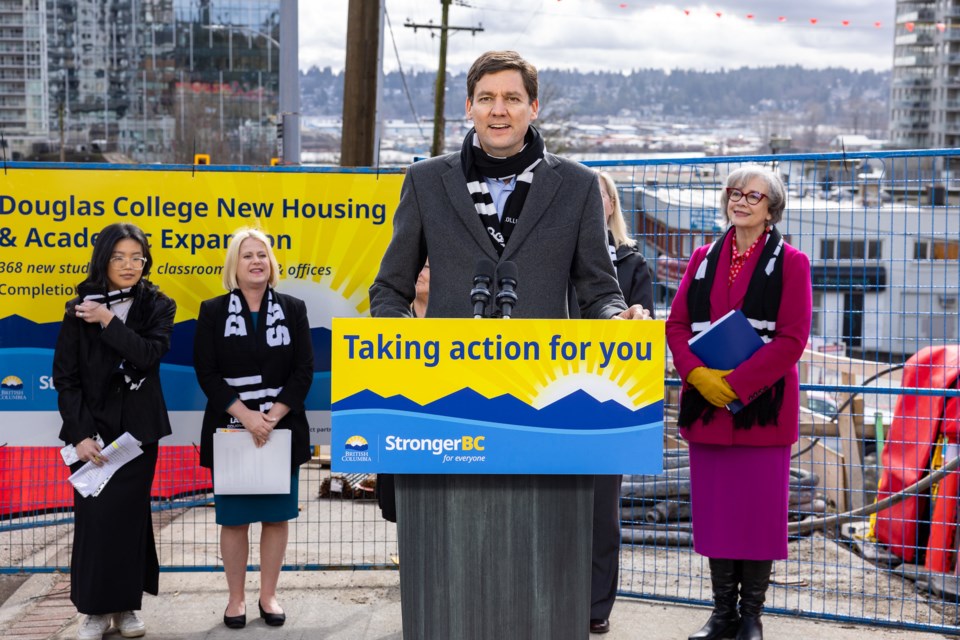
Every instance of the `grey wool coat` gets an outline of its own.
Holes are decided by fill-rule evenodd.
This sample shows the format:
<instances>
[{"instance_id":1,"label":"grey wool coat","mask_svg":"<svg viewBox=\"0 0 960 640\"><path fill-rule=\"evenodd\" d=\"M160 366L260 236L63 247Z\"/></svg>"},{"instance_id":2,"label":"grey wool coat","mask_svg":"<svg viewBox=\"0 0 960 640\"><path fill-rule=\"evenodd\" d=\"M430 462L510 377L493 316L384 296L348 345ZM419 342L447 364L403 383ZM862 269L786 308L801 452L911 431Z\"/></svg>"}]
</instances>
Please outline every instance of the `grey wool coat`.
<instances>
[{"instance_id":1,"label":"grey wool coat","mask_svg":"<svg viewBox=\"0 0 960 640\"><path fill-rule=\"evenodd\" d=\"M400 202L393 220L393 236L369 291L372 317L409 317L417 276L429 255L431 275L427 317L448 318L473 317L470 295L478 259L486 257L496 264L512 260L518 269L517 302L512 316L518 318L568 318L567 298L570 281L575 285L582 318L610 318L626 308L609 256L597 174L580 164L547 153L534 172L534 178L518 222L500 259L475 210L460 164L459 152L415 163L409 168L402 187ZM493 282L487 316L492 311L498 283Z\"/></svg>"}]
</instances>

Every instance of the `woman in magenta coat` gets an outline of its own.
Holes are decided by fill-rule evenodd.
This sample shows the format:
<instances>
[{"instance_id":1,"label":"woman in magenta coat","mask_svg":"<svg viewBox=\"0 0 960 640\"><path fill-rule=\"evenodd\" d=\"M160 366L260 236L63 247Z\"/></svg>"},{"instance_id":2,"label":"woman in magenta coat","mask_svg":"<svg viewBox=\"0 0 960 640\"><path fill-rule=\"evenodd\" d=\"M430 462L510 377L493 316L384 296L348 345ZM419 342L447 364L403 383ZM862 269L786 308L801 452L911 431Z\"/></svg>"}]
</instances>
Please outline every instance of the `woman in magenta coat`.
<instances>
[{"instance_id":1,"label":"woman in magenta coat","mask_svg":"<svg viewBox=\"0 0 960 640\"><path fill-rule=\"evenodd\" d=\"M739 640L762 640L761 614L773 560L787 558L787 518L791 445L798 439L799 391L797 364L807 343L811 321L812 298L809 257L784 242L775 225L782 219L787 193L779 176L766 168L750 165L731 172L721 201L730 227L722 238L693 252L674 301L665 331L677 371L684 381L678 425L689 446L691 469L691 499L695 551L709 558L715 607L707 623L689 638L695 640L735 637ZM732 309L741 309L766 344L732 371L711 370L691 352L687 341ZM746 406L734 415L725 406L737 398Z\"/></svg>"}]
</instances>

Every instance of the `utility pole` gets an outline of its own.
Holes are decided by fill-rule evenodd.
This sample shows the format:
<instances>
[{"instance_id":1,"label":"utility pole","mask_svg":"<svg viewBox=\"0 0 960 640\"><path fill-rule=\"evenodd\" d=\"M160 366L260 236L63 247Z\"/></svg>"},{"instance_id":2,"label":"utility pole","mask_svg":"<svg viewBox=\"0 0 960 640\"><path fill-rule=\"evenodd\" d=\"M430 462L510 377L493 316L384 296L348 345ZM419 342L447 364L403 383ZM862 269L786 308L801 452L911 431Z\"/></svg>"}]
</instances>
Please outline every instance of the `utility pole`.
<instances>
[{"instance_id":1,"label":"utility pole","mask_svg":"<svg viewBox=\"0 0 960 640\"><path fill-rule=\"evenodd\" d=\"M448 31L470 31L473 35L484 30L481 24L476 27L461 27L448 25L448 17L451 0L440 0L442 5L441 26L435 26L431 22L427 24L405 23L405 27L416 29L421 28L431 30L440 29L440 45L438 70L435 87L435 94L434 127L431 149L431 156L437 156L442 154L444 149L444 141L445 119L444 114L445 102L446 63L448 35Z\"/></svg>"},{"instance_id":2,"label":"utility pole","mask_svg":"<svg viewBox=\"0 0 960 640\"><path fill-rule=\"evenodd\" d=\"M341 166L370 166L374 164L379 67L380 35L382 8L382 0L372 2L368 0L350 0L348 11L346 61L344 73L344 92L341 145Z\"/></svg>"},{"instance_id":3,"label":"utility pole","mask_svg":"<svg viewBox=\"0 0 960 640\"><path fill-rule=\"evenodd\" d=\"M282 160L285 165L299 165L301 148L300 133L300 98L298 56L298 7L297 0L280 0L280 47L279 74L280 86L279 105L283 136L282 141Z\"/></svg>"}]
</instances>

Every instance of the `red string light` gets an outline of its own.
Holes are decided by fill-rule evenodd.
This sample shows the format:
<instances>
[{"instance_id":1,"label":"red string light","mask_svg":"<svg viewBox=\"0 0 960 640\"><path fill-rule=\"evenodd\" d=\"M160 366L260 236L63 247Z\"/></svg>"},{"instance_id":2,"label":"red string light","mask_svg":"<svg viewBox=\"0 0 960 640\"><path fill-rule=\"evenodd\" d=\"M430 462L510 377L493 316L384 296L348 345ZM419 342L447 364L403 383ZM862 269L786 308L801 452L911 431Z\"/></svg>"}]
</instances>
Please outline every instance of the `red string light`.
<instances>
[{"instance_id":1,"label":"red string light","mask_svg":"<svg viewBox=\"0 0 960 640\"><path fill-rule=\"evenodd\" d=\"M842 27L848 27L855 26L854 22L848 19L843 19L839 21ZM819 25L822 21L819 17L808 18L808 23L813 26ZM743 15L747 20L756 21L757 17L756 13L748 13ZM786 23L789 21L788 16L781 15L776 18L777 22L782 23ZM883 28L883 21L876 21L872 23L873 28ZM907 23L903 26L909 31L912 32L915 23ZM942 32L946 29L946 25L942 23L938 23L935 27ZM689 17L693 14L692 9L682 9L684 15ZM723 11L715 11L714 15L719 19L723 17ZM628 7L627 3L622 3L618 6L623 9Z\"/></svg>"}]
</instances>

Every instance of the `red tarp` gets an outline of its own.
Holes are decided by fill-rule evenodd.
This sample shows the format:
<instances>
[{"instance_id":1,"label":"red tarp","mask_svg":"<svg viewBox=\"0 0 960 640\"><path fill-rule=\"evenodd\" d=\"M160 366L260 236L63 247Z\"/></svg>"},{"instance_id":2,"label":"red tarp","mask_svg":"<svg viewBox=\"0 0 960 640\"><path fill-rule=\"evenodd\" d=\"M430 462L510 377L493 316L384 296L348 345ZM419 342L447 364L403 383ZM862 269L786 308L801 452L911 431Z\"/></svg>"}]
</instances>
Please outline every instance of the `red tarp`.
<instances>
[{"instance_id":1,"label":"red tarp","mask_svg":"<svg viewBox=\"0 0 960 640\"><path fill-rule=\"evenodd\" d=\"M884 445L882 459L882 471L877 496L879 501L918 481L927 474L934 446L938 436L947 431L941 423L946 398L939 396L921 396L902 394L897 399L895 414ZM921 498L911 497L877 513L874 533L878 540L886 545L890 551L908 562L914 561L918 550L918 521L921 511ZM901 386L905 388L953 388L960 373L960 344L945 347L930 347L919 352L909 359L904 368ZM956 477L950 477L940 484L944 496L956 495L958 482ZM956 431L957 403L951 403L953 415L947 426L950 432ZM943 518L949 517L949 507L944 504L939 515ZM934 553L934 563L942 565L945 558ZM952 542L941 549L954 548ZM943 536L947 532L939 531L937 537ZM945 504L951 500L938 501Z\"/></svg>"}]
</instances>

